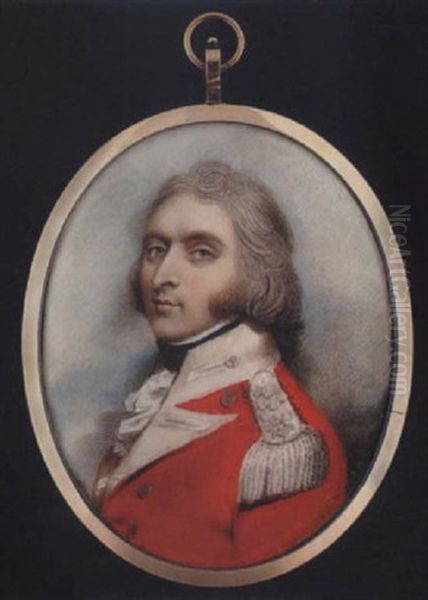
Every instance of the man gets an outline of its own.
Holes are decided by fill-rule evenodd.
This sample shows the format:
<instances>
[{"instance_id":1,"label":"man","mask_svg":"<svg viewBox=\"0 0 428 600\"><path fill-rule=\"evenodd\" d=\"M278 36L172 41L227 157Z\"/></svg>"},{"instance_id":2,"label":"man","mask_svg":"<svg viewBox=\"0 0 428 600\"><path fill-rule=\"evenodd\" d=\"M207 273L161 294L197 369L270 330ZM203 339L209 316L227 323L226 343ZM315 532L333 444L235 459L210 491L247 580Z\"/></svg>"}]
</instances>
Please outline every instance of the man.
<instances>
[{"instance_id":1,"label":"man","mask_svg":"<svg viewBox=\"0 0 428 600\"><path fill-rule=\"evenodd\" d=\"M302 326L298 280L291 264L292 237L283 216L265 187L222 163L200 163L183 175L175 176L165 184L148 212L139 279L143 309L159 345L160 355L154 371L141 388L125 400L126 413L118 429L112 449L100 466L95 491L103 519L113 530L136 547L158 557L194 567L229 568L251 565L274 558L309 538L339 510L345 501L346 465L342 446L326 416L313 404L286 367L282 359L295 355Z\"/></svg>"}]
</instances>

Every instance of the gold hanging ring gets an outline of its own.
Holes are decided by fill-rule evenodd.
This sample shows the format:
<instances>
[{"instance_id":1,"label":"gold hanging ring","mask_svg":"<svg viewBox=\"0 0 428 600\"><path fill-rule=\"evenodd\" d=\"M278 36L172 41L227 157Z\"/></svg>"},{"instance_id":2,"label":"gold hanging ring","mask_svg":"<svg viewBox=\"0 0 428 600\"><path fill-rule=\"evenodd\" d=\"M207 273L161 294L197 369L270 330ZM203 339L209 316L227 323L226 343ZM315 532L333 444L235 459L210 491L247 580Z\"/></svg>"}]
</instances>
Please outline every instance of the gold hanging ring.
<instances>
[{"instance_id":1,"label":"gold hanging ring","mask_svg":"<svg viewBox=\"0 0 428 600\"><path fill-rule=\"evenodd\" d=\"M240 59L243 53L245 46L245 37L241 28L235 19L221 12L208 12L200 15L192 20L186 28L183 38L184 49L189 59L194 65L200 69L205 68L205 63L199 59L193 50L191 43L193 33L196 28L205 21L211 19L220 19L229 25L235 32L237 39L237 47L232 57L226 62L221 64L221 71L226 70L234 66Z\"/></svg>"}]
</instances>

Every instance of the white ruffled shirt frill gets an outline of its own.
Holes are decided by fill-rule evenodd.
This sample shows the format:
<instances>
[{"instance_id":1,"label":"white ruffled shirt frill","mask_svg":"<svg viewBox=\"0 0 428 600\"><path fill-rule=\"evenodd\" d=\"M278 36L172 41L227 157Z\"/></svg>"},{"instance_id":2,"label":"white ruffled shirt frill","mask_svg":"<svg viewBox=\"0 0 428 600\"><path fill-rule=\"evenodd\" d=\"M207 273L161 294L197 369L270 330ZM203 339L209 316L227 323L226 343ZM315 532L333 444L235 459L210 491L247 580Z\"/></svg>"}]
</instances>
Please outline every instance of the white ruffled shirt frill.
<instances>
[{"instance_id":1,"label":"white ruffled shirt frill","mask_svg":"<svg viewBox=\"0 0 428 600\"><path fill-rule=\"evenodd\" d=\"M169 391L175 378L176 374L166 369L162 370L151 375L139 390L128 395L124 403L125 415L120 424L116 433L116 438L113 447L113 452L119 456L124 456L136 438L147 426L159 410L162 403Z\"/></svg>"}]
</instances>

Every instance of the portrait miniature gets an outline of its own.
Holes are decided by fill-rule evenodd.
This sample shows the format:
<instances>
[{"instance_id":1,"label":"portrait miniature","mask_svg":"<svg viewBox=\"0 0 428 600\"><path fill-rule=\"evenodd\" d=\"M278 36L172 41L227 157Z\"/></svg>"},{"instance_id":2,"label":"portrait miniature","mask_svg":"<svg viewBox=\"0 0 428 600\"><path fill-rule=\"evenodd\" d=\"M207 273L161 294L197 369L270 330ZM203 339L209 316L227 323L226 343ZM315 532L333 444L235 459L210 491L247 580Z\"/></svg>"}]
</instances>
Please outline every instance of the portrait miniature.
<instances>
[{"instance_id":1,"label":"portrait miniature","mask_svg":"<svg viewBox=\"0 0 428 600\"><path fill-rule=\"evenodd\" d=\"M346 498L347 470L344 448L331 422L294 377L292 367L299 350L300 336L304 328L299 281L293 266L293 233L268 188L255 178L231 168L226 162L195 163L188 171L171 177L161 188L146 212L141 257L133 282L138 304L148 321L160 351L153 368L139 389L129 394L109 450L101 461L94 485L93 502L103 521L130 544L152 555L189 566L211 568L236 568L264 562L302 543L330 520L341 508Z\"/></svg>"},{"instance_id":2,"label":"portrait miniature","mask_svg":"<svg viewBox=\"0 0 428 600\"><path fill-rule=\"evenodd\" d=\"M408 298L405 280L394 281L399 252L380 204L364 180L336 150L299 125L250 108L205 106L194 109L183 109L134 125L102 148L77 175L58 202L41 237L29 281L23 327L24 372L31 416L39 445L58 487L79 519L109 548L136 566L167 579L198 585L232 585L252 583L289 571L323 551L351 525L374 494L391 462L407 408L411 358L411 321L401 300Z\"/></svg>"}]
</instances>

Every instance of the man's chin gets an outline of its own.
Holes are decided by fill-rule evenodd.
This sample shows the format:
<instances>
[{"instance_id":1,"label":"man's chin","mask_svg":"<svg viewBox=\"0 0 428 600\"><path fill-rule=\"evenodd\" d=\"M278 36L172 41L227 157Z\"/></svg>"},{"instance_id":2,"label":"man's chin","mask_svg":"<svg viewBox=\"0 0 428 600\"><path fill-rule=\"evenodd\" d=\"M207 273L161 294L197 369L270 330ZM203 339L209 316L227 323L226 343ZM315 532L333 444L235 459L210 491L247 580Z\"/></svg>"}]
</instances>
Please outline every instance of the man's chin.
<instances>
[{"instance_id":1,"label":"man's chin","mask_svg":"<svg viewBox=\"0 0 428 600\"><path fill-rule=\"evenodd\" d=\"M185 341L186 338L182 336L165 335L159 334L160 335L155 335L157 343L160 344L178 344Z\"/></svg>"},{"instance_id":2,"label":"man's chin","mask_svg":"<svg viewBox=\"0 0 428 600\"><path fill-rule=\"evenodd\" d=\"M179 343L190 337L194 334L184 330L179 327L176 328L171 326L171 324L161 323L151 324L153 333L158 343L168 344Z\"/></svg>"},{"instance_id":3,"label":"man's chin","mask_svg":"<svg viewBox=\"0 0 428 600\"><path fill-rule=\"evenodd\" d=\"M153 332L158 343L165 344L177 344L184 343L188 340L203 333L207 329L210 327L192 328L186 329L186 330L179 328L176 329L171 327L152 327Z\"/></svg>"}]
</instances>

